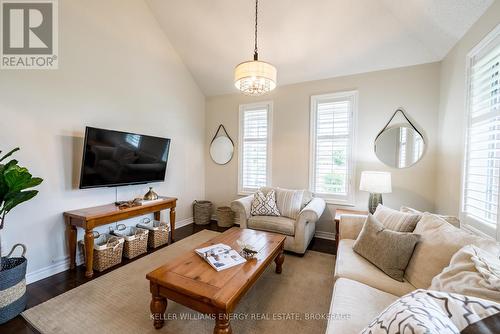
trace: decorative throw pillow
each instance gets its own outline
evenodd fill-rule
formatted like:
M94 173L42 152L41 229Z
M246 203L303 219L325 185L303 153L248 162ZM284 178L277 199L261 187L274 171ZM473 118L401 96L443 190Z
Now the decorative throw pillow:
M443 291L462 294L490 300L500 303L500 261L496 256L485 251L473 245L466 245L453 255L449 265L439 274L432 279L431 290Z
M441 215L432 213L435 215L446 221L452 225L458 228L460 228L460 222L458 218L454 216L448 215ZM413 208L402 206L400 209L401 212L417 214L423 215L424 212L417 210Z
M404 273L416 245L420 238L418 234L398 232L387 229L372 215L368 215L367 219L359 236L353 246L354 251L369 261L395 280L403 282Z
M373 214L376 219L383 224L386 228L394 231L403 232L413 232L418 222L421 218L421 214L404 213L387 207L381 204L379 204L376 209L375 213Z
M287 189L277 188L276 193L276 200L277 206L281 215L293 219L297 219L302 207L302 203L304 195L304 190L291 190Z
M275 191L273 190L269 191L266 195L259 189L254 195L251 205L251 215L256 216L281 216L276 204Z
M467 334L500 333L500 304L482 299L457 294L418 289L400 298L390 305L360 333L365 334L376 334L380 333L387 334L411 333L416 334L455 334L460 333Z

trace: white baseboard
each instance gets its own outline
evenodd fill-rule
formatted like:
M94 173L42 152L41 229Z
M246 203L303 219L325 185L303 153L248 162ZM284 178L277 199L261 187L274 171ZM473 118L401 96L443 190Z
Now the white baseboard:
M54 263L46 267L27 273L26 280L27 284L33 283L48 277L59 273L69 269L70 262L69 260L69 256L66 257L53 262ZM176 231L179 228L186 226L193 223L193 218L191 217L176 222L175 227ZM83 261L79 258L77 251L77 265L81 265Z
M69 257L54 262L53 264L43 268L27 273L26 278L26 283L29 284L43 279L69 269Z
M175 229L177 229L188 225L193 223L193 217L189 217L191 218L188 218L178 221L175 222Z
M335 240L335 233L331 232L320 231L316 231L315 233L315 237L318 238L330 240Z

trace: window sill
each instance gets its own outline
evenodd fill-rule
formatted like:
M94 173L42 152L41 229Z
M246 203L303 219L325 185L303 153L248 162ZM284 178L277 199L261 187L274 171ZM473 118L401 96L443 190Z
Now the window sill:
M240 191L236 194L239 196L247 196L252 195L259 189L257 189L253 191Z
M351 202L347 202L338 200L332 199L323 198L325 201L327 205L331 205L349 207L353 207L357 206L355 204ZM319 197L317 198L321 198L323 197Z

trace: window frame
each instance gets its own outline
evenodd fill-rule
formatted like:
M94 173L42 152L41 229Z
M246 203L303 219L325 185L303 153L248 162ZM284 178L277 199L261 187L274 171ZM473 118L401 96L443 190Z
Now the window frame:
M273 101L263 101L261 102L242 104L239 105L239 117L238 121L239 125L238 154L238 195L244 196L253 194L259 188L253 188L243 187L243 164L244 142L244 112L264 108L267 110L267 142L266 147L267 151L266 158L266 186L271 186L272 183L271 178L272 154L272 139L273 117Z
M464 148L462 151L462 158L460 206L460 210L459 215L462 227L481 236L500 240L500 195L498 199L498 209L496 227L493 228L487 224L468 216L465 210L465 199L466 193L465 189L467 181L468 168L468 159L469 131L471 124L471 113L472 75L472 68L475 57L481 53L487 48L489 48L491 43L496 39L500 37L500 23L491 31L474 47L470 50L466 56L465 79L465 106L464 121L465 127L463 137Z
M355 153L357 128L358 98L359 94L357 90L350 90L310 96L310 144L309 167L309 190L316 196L324 199L327 204L346 206L355 206L355 201L356 191L355 186L356 182L356 164ZM352 101L351 114L351 120L349 128L350 137L348 148L348 184L346 196L331 194L324 194L315 192L316 160L316 144L317 116L318 104L322 101L347 98Z

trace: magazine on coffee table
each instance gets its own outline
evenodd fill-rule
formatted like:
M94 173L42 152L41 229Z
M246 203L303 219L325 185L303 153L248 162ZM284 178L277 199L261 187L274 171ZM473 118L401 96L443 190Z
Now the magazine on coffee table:
M214 245L198 249L195 249L195 252L208 262L215 270L220 271L246 262L246 259L242 257L239 253L227 245L221 243Z

